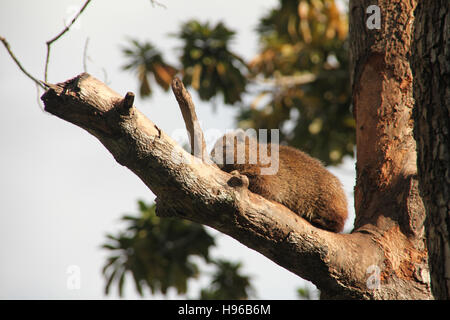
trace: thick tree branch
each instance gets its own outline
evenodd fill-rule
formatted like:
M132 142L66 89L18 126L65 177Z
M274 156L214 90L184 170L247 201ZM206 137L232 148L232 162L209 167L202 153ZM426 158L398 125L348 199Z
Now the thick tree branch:
M210 226L236 239L247 246L258 251L285 268L314 283L331 297L352 298L369 298L377 294L376 290L367 290L366 282L368 276L366 272L371 265L382 265L385 258L376 242L371 239L371 235L363 233L337 234L316 228L280 204L269 201L249 191L243 177L233 176L220 170L216 166L197 161L140 112L130 104L130 93L124 98L88 74L83 74L65 82L52 86L42 97L46 111L85 129L98 138L119 163L133 171L157 195L157 213L161 216L176 216ZM242 179L242 183L236 183L236 179Z
M369 6L374 3L369 0L350 0L350 27L351 77L353 81L353 107L356 123L357 161L356 165L357 179L355 190L355 230L372 234L374 239L382 248L386 259L383 264L379 265L383 292L388 287L396 287L400 293L396 298L425 299L432 299L428 265L428 254L425 246L424 227L425 211L418 187L416 159L416 142L413 136L413 120L411 112L414 105L411 68L407 58L411 55L412 30L416 1L378 1L383 23L382 29L369 29L364 20Z
M430 2L420 0L414 13L415 18L412 51L409 57L412 64L415 106L413 111L414 119L414 133L417 143L417 159L420 193L423 198L426 209L425 227L432 288L433 294L436 299L450 299L450 153L450 69L449 65L450 55L450 2L443 0Z

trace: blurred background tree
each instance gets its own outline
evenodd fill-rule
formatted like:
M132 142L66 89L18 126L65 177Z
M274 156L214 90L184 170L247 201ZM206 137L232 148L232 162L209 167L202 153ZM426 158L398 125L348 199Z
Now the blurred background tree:
M245 92L247 80L243 72L246 70L246 64L243 59L229 50L229 43L233 38L235 32L229 29L221 22L212 27L209 22L203 23L193 20L191 20L181 26L180 32L176 36L183 42L182 53L180 60L182 67L182 79L185 85L189 85L198 92L200 99L207 101L220 94L223 96L223 100L225 104L233 104L241 100L241 96Z
M106 280L105 293L108 294L113 283L117 284L119 296L122 296L126 273L130 272L133 277L137 292L143 297L145 287L153 294L158 293L166 295L169 288L175 289L178 294L186 294L188 287L188 280L198 278L201 273L198 264L194 262L194 257L199 257L204 263L213 265L216 270L213 274L210 287L201 290L199 299L248 299L252 294L253 290L248 276L241 275L241 264L222 260L214 260L209 257L209 249L215 245L214 237L208 233L204 226L185 220L165 218L161 219L155 214L156 204L148 205L142 201L138 201L139 214L135 216L127 215L121 218L128 223L127 229L116 236L109 234L103 248L112 251L102 271Z
M150 75L160 87L167 91L170 87L171 82L177 71L176 69L165 62L160 52L151 44L147 42L142 44L135 40L131 39L128 47L124 47L122 50L128 60L127 64L123 66L123 70L131 70L135 72L140 83L139 90L141 96L144 97L151 96L152 92L152 88L149 79Z
M222 97L224 103L239 108L236 125L244 129L280 129L280 142L294 146L329 164L335 165L340 164L344 156L353 156L355 141L355 122L351 113L347 39L348 27L347 15L340 10L335 0L280 0L278 5L261 18L256 30L259 42L259 51L250 62L246 62L229 48L235 32L220 22L216 24L191 20L181 25L180 31L173 35L182 43L178 65L174 67L165 62L162 55L152 43L133 40L122 50L128 61L123 69L136 71L141 97L151 96L153 80L164 90L168 90L172 77L179 72L185 85L198 92L200 99L208 101L216 97ZM252 295L250 278L240 274L241 264L224 261L212 261L207 253L215 240L202 227L190 222L166 219L159 220L154 213L154 207L140 202L140 217L124 217L130 224L127 230L116 237L110 235L105 248L112 250L113 254L108 260L104 270L107 280L106 289L107 293L113 282L118 282L119 293L123 285L125 271L129 271L133 274L138 292L142 293L142 284L148 286L152 293L160 292L165 294L168 288L173 287L181 294L186 292L188 279L198 277L200 271L190 257L199 256L206 262L216 266L217 272L213 274L210 287L201 290L200 299L246 299ZM299 297L308 299L312 296L310 290L301 288L298 292Z
M255 294L251 286L250 277L246 276L240 274L241 263L234 263L222 259L213 262L218 270L213 274L210 287L201 290L200 295L200 299L211 300L238 300L247 299Z
M103 247L112 251L103 272L107 280L105 290L108 294L113 279L118 282L119 295L122 296L123 283L126 271L130 271L134 278L137 291L142 295L142 287L146 286L154 293L166 294L169 287L175 288L180 295L187 292L187 281L200 275L198 265L192 261L192 256L197 256L210 263L209 254L209 248L214 245L214 238L208 234L203 226L185 220L175 219L160 219L155 212L156 204L148 205L139 200L138 204L140 213L137 217L128 215L121 218L129 223L128 228L117 236L107 235L108 241Z
M347 16L340 12L334 0L313 1L281 0L279 7L272 10L261 20L257 29L261 50L249 64L251 80L264 85L250 107L242 108L239 118L239 125L244 128L261 128L274 129L279 128L281 141L303 150L327 164L339 164L345 155L352 155L355 142L355 122L350 109L350 86L348 66L348 46L347 41L348 25Z

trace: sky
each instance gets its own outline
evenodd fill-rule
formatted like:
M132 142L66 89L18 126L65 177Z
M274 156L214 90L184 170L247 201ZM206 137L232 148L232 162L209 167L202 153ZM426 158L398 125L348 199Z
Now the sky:
M39 104L36 86L16 66L4 48L0 46L0 187L0 299L119 299L114 286L107 297L104 293L105 279L100 273L109 252L101 248L107 233L115 233L126 226L119 220L125 213L137 213L137 199L152 201L155 197L132 172L115 162L111 154L90 134L71 124L44 112ZM71 30L52 46L48 75L48 81L53 83L62 82L85 71L106 83L118 93L137 92L138 84L134 75L121 69L126 62L120 50L130 38L152 42L162 51L169 62L176 64L180 42L168 34L177 32L182 22L191 19L216 22L221 21L238 32L231 49L248 61L257 52L258 46L255 28L260 17L277 4L276 0L220 1L216 0L160 1L165 7L154 5L148 0L121 1L117 0L93 0ZM43 79L46 43L64 28L85 1L65 0L0 0L0 35L7 39L12 49L25 68L37 78ZM233 239L208 228L217 238L218 245L211 253L212 257L243 262L243 273L251 276L258 299L297 299L296 288L303 286L314 286ZM173 138L185 130L175 97L156 88L153 97L145 100L136 97L135 106ZM235 127L236 108L222 105L220 101L201 103L193 92L198 117L204 131L217 130L224 131ZM353 224L353 188L355 179L354 160L348 157L340 167L329 168L341 181L348 196L350 216L345 229L349 233ZM191 281L187 297L197 297L199 288L208 284L208 278L203 276L197 281ZM125 281L124 299L139 299L130 276ZM167 299L185 298L170 290ZM144 299L159 299L165 297L146 293Z

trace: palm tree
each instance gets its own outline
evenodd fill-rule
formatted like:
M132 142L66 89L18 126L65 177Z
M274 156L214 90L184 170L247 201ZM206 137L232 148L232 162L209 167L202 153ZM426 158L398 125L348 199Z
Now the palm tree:
M199 276L199 269L196 263L191 261L191 257L196 256L203 258L206 262L210 262L209 255L209 248L214 245L214 238L208 234L203 226L188 221L167 218L161 219L156 216L154 204L150 206L139 200L140 217L128 216L121 218L129 223L128 228L117 236L108 235L108 243L104 244L103 248L113 251L103 269L106 280L105 292L108 294L113 281L118 283L118 290L121 297L126 272L128 271L132 274L135 281L136 289L143 296L143 286L147 286L152 292L166 294L169 288L175 288L179 294L185 294L187 290L187 280Z
M180 32L176 36L183 41L182 55L180 59L184 69L183 82L198 91L199 95L202 100L209 100L220 92L222 92L224 103L229 104L233 104L241 100L241 95L246 90L247 79L243 73L247 70L246 63L239 56L229 50L229 44L235 33L226 27L223 23L219 22L212 28L208 22L203 24L195 20L191 20L183 24Z
M250 277L239 274L242 266L241 263L235 263L221 259L214 261L217 269L213 275L211 285L207 288L201 290L200 299L207 300L238 300L247 299L255 293L250 283Z
M121 49L129 61L123 67L124 70L132 70L136 71L140 85L139 92L142 97L150 96L152 93L152 88L149 79L149 75L152 75L158 85L166 91L170 88L171 81L177 72L177 69L166 63L163 58L160 52L149 42L141 43L132 39L130 42L130 47Z

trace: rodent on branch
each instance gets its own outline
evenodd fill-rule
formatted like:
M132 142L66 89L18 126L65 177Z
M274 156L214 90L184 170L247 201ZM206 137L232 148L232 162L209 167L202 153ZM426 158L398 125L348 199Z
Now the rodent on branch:
M347 200L340 181L323 166L320 161L311 157L300 150L287 146L257 143L256 139L245 134L244 130L238 130L227 134L217 141L211 153L211 158L222 170L228 172L237 171L241 174L247 176L249 180L249 190L268 199L282 204L317 227L334 232L341 232L347 218Z

